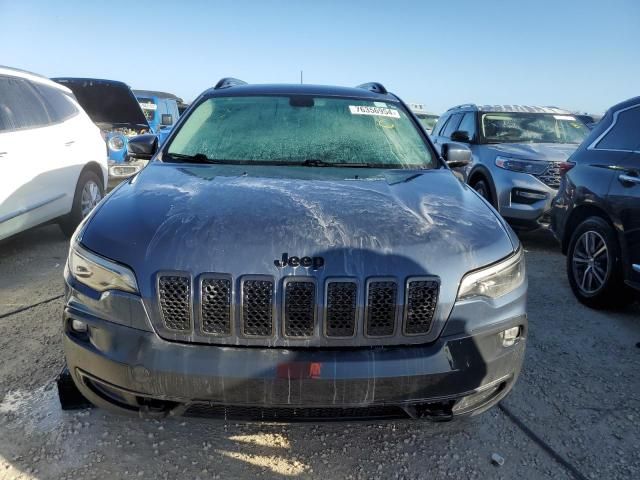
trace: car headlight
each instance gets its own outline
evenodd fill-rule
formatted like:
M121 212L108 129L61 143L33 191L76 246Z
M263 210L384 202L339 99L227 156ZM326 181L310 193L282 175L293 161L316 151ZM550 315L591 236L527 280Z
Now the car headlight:
M468 273L463 278L459 288L457 300L464 300L475 297L498 298L512 291L521 286L525 279L525 262L522 247L514 255L494 265Z
M495 165L506 170L537 175L542 174L549 167L549 162L540 160L527 160L511 158L507 157L497 156L495 160Z
M85 249L76 243L72 245L69 254L67 266L68 272L71 276L79 282L99 292L103 292L109 290L119 290L134 293L138 293L138 288L136 279L134 273L128 268L124 266L97 255Z
M118 151L122 150L125 146L125 142L123 137L119 135L118 135L111 137L108 142L108 145L110 149L114 151Z

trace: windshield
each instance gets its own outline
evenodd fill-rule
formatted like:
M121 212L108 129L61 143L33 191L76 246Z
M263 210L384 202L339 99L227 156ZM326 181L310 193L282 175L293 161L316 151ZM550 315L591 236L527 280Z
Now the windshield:
M138 101L147 121L152 122L154 118L155 112L157 109L157 105L153 98L137 97Z
M590 132L588 128L574 116L570 115L531 113L487 113L482 115L482 136L487 143L562 143L579 144Z
M434 127L439 117L437 115L423 114L416 114L416 116L427 131L431 131Z
M164 156L163 161L187 161L273 165L344 166L383 168L436 168L438 164L419 132L406 113L398 104L357 99L297 96L261 96L218 97L206 99L190 114L167 148L168 157Z

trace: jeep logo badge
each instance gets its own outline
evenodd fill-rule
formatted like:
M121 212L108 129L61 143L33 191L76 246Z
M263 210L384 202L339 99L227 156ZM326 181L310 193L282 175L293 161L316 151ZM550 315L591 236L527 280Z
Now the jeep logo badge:
M314 270L318 270L320 268L324 266L324 257L299 257L293 256L289 257L285 251L282 255L281 261L277 259L274 261L274 265L279 268L283 268L287 266L294 267L300 266L306 268L310 267Z

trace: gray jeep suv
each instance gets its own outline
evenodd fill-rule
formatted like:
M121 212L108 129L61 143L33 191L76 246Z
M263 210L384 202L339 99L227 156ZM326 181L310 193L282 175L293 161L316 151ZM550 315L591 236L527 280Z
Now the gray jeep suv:
M501 215L517 228L530 229L548 225L551 201L555 196L560 185L560 179L564 169L570 166L565 162L589 132L588 128L570 112L553 107L538 107L514 105L479 105L467 104L451 108L441 116L432 133L432 139L438 148L445 144L456 143L469 146L473 154L471 164L459 171L467 182L496 208Z
M485 410L509 393L521 369L527 335L525 266L522 247L513 232L476 192L455 178L445 161L458 165L469 159L469 149L450 147L444 159L437 155L427 135L404 103L378 83L349 88L302 85L249 85L225 78L194 102L156 153L158 140L150 134L129 140L130 154L152 161L139 174L117 187L79 228L71 244L65 275L67 288L63 318L65 357L77 389L94 404L122 412L149 415L184 414L272 420L305 420L375 418L450 418Z

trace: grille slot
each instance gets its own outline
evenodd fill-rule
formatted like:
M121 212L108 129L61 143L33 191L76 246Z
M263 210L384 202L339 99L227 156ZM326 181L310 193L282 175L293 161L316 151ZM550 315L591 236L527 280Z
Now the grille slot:
M285 298L284 321L284 335L288 337L309 337L314 334L315 324L315 283L311 281L286 281L284 289Z
M412 280L407 283L407 290L405 306L405 316L404 333L408 335L416 335L425 334L430 330L436 309L439 291L439 282L435 280Z
M241 420L283 422L296 422L329 420L328 421L339 419L344 420L351 419L356 420L387 419L391 418L396 419L408 418L407 414L398 406L373 405L366 407L269 407L235 406L212 405L204 403L194 403L189 405L184 414L189 417L212 418L219 418L229 420Z
M551 162L547 169L541 174L537 176L543 183L551 188L556 189L560 188L561 178L561 171L557 162Z
M179 331L186 331L191 329L191 314L190 310L191 294L190 278L185 276L171 275L159 276L158 287L162 319L167 329Z
M269 280L254 280L246 279L242 285L242 326L243 334L248 336L265 337L273 336L273 281Z
M366 334L371 337L392 336L395 330L396 313L397 285L395 281L372 281L368 283L366 314Z
M329 282L327 285L326 319L325 328L327 337L351 337L355 335L355 331L357 310L357 286L355 282Z
M224 278L205 278L202 280L201 291L202 304L201 309L201 329L205 334L223 336L230 335L231 331L231 283L230 279Z

